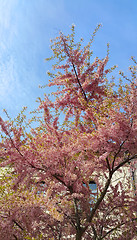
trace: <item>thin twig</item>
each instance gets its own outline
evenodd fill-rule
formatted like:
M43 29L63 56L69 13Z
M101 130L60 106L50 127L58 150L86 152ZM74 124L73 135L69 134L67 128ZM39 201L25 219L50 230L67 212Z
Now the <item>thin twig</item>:
M24 230L18 222L14 219L12 220L23 232Z
M133 219L130 220L117 225L117 226L108 231L101 239L100 237L100 240L104 239L107 235L114 231L118 228L119 228L124 225L131 222L132 221L136 221L137 219L137 218Z
M86 101L87 103L88 101L87 97L84 90L85 89L83 89L78 76L75 65L74 64L73 60L71 60L71 62L75 75L80 88L83 94ZM67 44L66 44L62 33L62 40L64 44L64 48L66 53L69 58L70 58L70 54L68 48L67 49Z
M113 174L115 172L121 167L132 160L137 158L137 154L135 154L135 155L129 158L129 157L125 159L123 160L125 161L123 161L117 166L113 169Z

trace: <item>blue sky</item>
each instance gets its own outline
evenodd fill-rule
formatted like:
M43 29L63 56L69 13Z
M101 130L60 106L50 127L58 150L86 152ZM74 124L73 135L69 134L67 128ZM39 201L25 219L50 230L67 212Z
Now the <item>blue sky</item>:
M87 42L98 23L102 23L103 25L96 36L93 48L95 56L102 58L105 56L107 42L110 42L110 65L118 64L119 68L126 71L130 63L130 57L133 56L137 57L137 0L64 0L0 0L0 116L5 117L2 109L6 109L11 117L15 117L22 108L24 106L28 106L28 110L32 110L37 106L35 101L38 96L43 97L44 91L47 93L52 90L48 89L41 90L37 87L48 83L48 77L46 74L47 70L51 70L51 63L45 62L45 58L50 56L51 54L49 46L50 44L50 39L56 37L61 29L66 34L70 32L70 28L72 24L76 24L76 33L78 37L83 37Z

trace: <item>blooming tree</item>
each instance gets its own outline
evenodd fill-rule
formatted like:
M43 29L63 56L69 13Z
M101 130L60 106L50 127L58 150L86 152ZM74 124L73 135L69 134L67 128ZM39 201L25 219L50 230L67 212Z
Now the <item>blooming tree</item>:
M4 121L0 117L0 122L2 133L0 147L0 159L1 168L6 167L5 174L1 177L0 200L0 239L8 240L17 239L69 239L84 240L92 239L96 240L109 239L127 240L132 239L137 235L137 227L136 204L137 198L135 184L131 181L130 170L131 165L133 170L136 162L137 154L137 85L136 76L137 64L133 57L134 66L130 67L131 77L127 78L123 73L120 73L126 81L125 85L121 80L119 86L108 82L107 76L113 69L106 69L108 59L108 55L103 59L96 58L93 60L91 47L93 39L96 33L96 29L90 42L83 48L83 39L76 43L74 27L73 25L71 35L66 36L61 33L50 45L54 55L47 60L53 59L55 63L53 66L54 73L48 72L50 79L48 86L57 86L57 90L54 94L55 101L51 101L49 97L45 95L44 101L40 100L39 111L43 111L44 115L42 118L38 118L38 126L30 130L26 130L29 125L23 125L24 115L19 115L15 121ZM127 171L124 177L127 180L123 182L120 177L123 170ZM96 191L92 187L92 183L96 183ZM60 117L65 119L60 125ZM115 181L117 175L120 179Z

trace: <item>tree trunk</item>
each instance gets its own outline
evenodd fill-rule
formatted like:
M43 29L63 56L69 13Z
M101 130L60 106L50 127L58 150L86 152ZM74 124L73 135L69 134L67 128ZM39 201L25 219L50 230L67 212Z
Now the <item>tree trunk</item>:
M76 240L82 240L82 239L83 231L82 233L81 229L78 229L76 233Z

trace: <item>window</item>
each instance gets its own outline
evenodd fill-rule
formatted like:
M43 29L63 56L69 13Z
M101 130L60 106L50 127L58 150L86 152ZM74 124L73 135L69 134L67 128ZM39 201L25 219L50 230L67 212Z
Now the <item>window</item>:
M97 186L95 182L96 181L90 180L89 183L89 187L92 192L93 193L97 193Z
M91 205L90 210L92 210L93 204L96 202L97 198L97 185L95 181L93 180L89 180L88 187L89 185L90 194L89 198L89 202ZM83 183L83 186L87 188L87 184Z
M97 186L94 180L90 180L88 184L89 188L92 192L93 193L97 193ZM83 185L84 187L88 187L87 186L84 182Z

